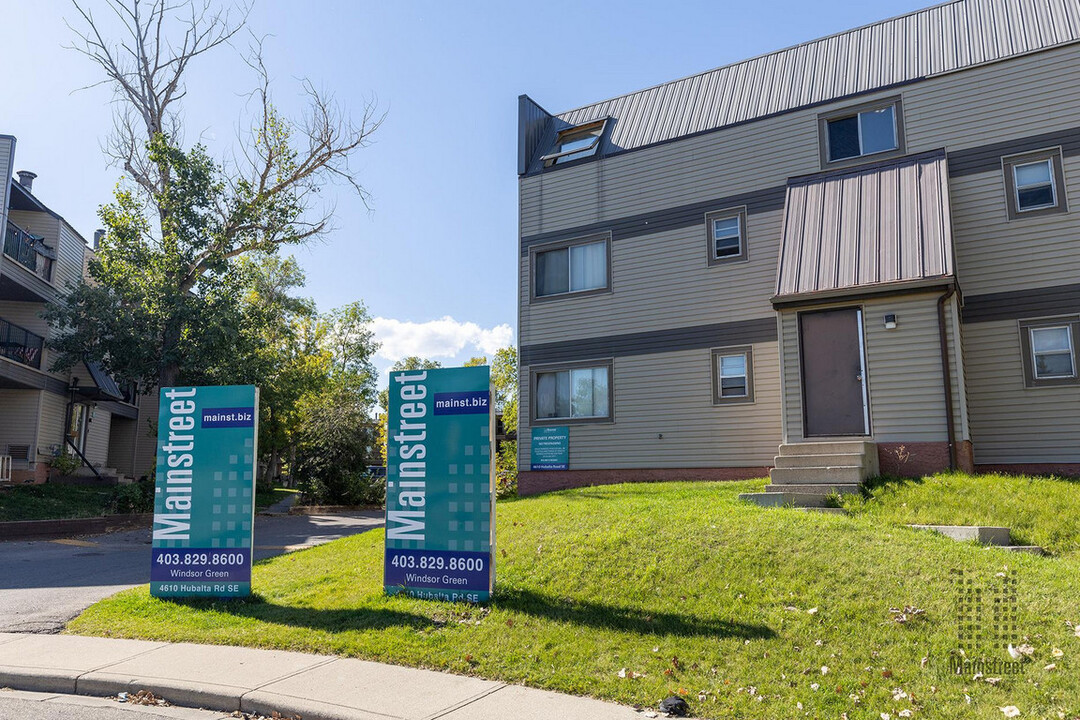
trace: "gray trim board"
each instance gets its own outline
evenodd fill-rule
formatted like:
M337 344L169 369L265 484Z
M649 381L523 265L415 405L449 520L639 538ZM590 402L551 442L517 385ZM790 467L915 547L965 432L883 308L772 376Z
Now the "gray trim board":
M766 318L598 337L520 346L520 363L529 367L535 364L569 362L600 357L620 357L750 344L777 341L777 329L775 315Z
M783 210L787 186L778 186L747 193L699 202L567 229L525 236L521 240L521 256L527 255L530 246L542 243L571 239L610 230L612 242L620 239L649 235L676 229L702 226L704 215L717 209L746 206L747 213L751 214Z
M973 323L1006 320L1016 320L1064 314L1080 310L1080 284L1065 285L986 294L967 297L963 308L962 317L964 323Z
M1080 156L1080 126L1069 129L993 143L965 150L948 152L949 177L959 177L984 172L1001 171L1001 157L1044 149L1054 146L1060 146L1065 157Z

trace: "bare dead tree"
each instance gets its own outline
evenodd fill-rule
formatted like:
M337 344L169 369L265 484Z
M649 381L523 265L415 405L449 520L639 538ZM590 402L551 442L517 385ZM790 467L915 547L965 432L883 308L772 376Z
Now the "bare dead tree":
M302 81L308 109L295 121L281 115L272 103L270 76L263 60L261 41L254 41L246 61L258 79L248 101L253 110L248 131L241 131L231 162L221 164L223 190L214 196L215 231L188 246L192 251L175 275L177 293L190 294L207 272L218 271L231 259L252 251L273 251L281 245L307 242L324 234L331 227L332 207L316 212L319 189L330 182L344 182L367 204L370 197L348 162L355 151L366 146L383 119L372 101L364 102L359 118L354 118L329 95L307 80ZM105 146L106 154L129 175L158 215L160 238L167 236L174 210L159 201L170 189L172 163L149 151L152 143L165 137L172 148L182 143L181 110L186 91L185 74L194 60L224 45L230 44L246 26L251 6L245 3L219 7L211 0L98 0L106 11L96 16L86 0L72 0L77 16L71 48L83 54L101 69L104 78L88 87L108 86L115 94L114 131ZM160 341L165 355L176 350L183 327L169 326ZM161 372L162 385L176 381L176 365Z

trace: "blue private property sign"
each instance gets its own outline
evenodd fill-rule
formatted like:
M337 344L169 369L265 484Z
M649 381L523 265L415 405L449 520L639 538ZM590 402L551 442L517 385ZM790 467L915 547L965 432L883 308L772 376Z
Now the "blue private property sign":
M151 592L154 597L234 597L250 595L255 481L258 428L258 389L253 386L223 386L219 387L169 387L160 389L154 521L152 539Z
M480 603L489 599L494 585L495 489L491 442L494 434L494 415L491 408L490 368L476 367L393 372L390 379L387 439L386 539L383 583L388 594L404 592L416 597Z
M531 429L531 457L530 470L535 471L564 470L569 469L569 426L554 426L552 427L535 427Z

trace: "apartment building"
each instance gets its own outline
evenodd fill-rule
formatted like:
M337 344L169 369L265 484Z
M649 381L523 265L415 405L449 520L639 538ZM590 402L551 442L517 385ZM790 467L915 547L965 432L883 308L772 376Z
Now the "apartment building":
M822 467L850 462L858 479L880 471L914 474L951 467L1080 474L1080 21L1076 0L958 0L559 114L550 114L526 95L519 98L520 348L519 482L522 493L624 480L760 478L789 456L822 454ZM548 425L569 427L569 468L561 471L531 471L531 432Z
M48 476L51 459L63 451L80 457L84 460L80 474L133 478L148 472L153 463L154 441L141 417L132 388L122 388L94 362L83 362L65 372L51 372L50 352L46 341L51 331L42 315L47 303L56 301L66 288L81 279L92 250L81 235L34 194L35 173L20 171L14 179L15 137L0 135L0 193L4 239L0 262L0 482L43 482Z

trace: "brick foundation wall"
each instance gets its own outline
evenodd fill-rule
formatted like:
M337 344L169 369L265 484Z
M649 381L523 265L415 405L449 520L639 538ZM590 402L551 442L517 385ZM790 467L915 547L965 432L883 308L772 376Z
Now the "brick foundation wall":
M726 481L768 477L770 467L732 467L728 468L696 468L676 469L668 468L601 470L535 471L520 471L518 479L518 492L520 496L528 496L551 491L590 486L635 482L702 481Z
M949 470L948 442L894 442L892 443L877 443L880 474L906 477L915 477ZM974 466L972 443L966 440L956 443L956 469L965 472L974 472Z
M32 483L37 484L47 482L49 470L49 464L40 462L35 464L35 469L31 470L25 469L17 469L13 468L11 473L12 477L12 484Z

